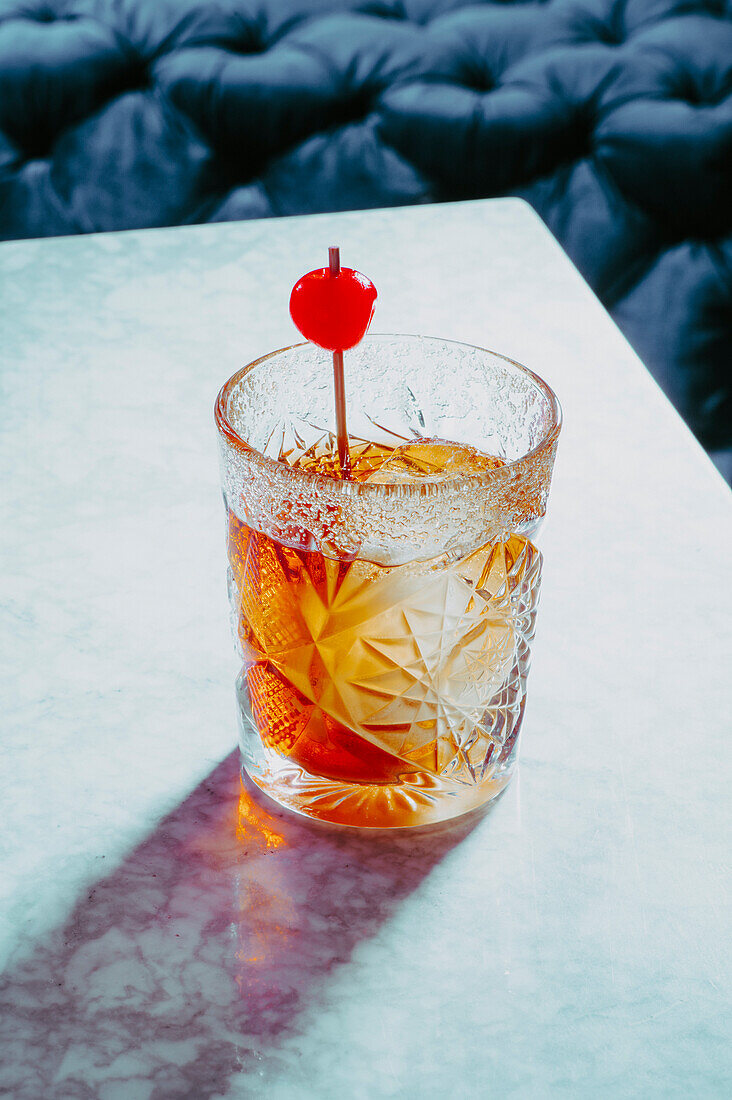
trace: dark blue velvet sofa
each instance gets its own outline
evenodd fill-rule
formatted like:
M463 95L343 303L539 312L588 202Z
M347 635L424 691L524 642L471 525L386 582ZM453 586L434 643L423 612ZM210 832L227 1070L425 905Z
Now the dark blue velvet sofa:
M732 465L732 0L550 0L528 3L451 0L0 0L0 238L8 239L512 194L526 198L547 223L705 446Z

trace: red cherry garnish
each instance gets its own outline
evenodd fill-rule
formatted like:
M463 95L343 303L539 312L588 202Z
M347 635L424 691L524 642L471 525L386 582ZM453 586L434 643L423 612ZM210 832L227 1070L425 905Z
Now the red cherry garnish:
M306 339L329 351L342 351L354 347L362 339L372 319L377 292L373 283L361 273L353 269L342 267L334 276L329 268L316 269L303 276L293 287L290 300L290 311L293 322Z

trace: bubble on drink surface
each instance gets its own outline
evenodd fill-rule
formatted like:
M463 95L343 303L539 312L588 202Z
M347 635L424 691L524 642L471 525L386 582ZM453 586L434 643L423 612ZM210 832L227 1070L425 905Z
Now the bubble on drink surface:
M381 465L363 480L371 484L398 484L424 480L435 481L446 481L483 474L488 470L506 465L502 458L484 454L473 447L436 438L411 441L395 448Z

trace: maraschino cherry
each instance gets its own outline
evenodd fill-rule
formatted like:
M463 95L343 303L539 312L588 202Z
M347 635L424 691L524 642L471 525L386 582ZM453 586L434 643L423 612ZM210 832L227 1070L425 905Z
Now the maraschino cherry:
M293 322L306 339L333 353L335 408L339 460L343 479L349 478L351 470L346 419L345 386L343 363L343 351L354 347L363 337L372 319L377 292L372 282L359 272L349 268L341 268L339 248L332 246L329 250L329 267L310 271L294 285L290 299L290 312Z
M298 280L290 295L290 312L295 325L306 339L327 350L342 351L352 348L362 339L372 319L377 292L373 283L363 274L353 269L339 266L338 249L330 248L330 254L336 253L336 263L324 268L311 271Z

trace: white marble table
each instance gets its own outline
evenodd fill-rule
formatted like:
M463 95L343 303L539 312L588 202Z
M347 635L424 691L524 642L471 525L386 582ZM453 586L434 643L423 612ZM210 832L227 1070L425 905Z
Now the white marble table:
M0 245L3 398L0 449L2 816L2 952L0 1094L23 1100L139 1100L233 1098L721 1097L729 1095L729 926L724 894L729 773L732 496L561 251L526 205L497 201ZM239 796L221 506L211 408L218 385L244 361L293 339L286 303L294 278L323 261L330 243L340 243L344 262L368 272L380 290L375 330L420 332L492 346L536 368L560 393L566 418L543 545L546 569L519 778L490 813L477 823L420 837L367 837L310 827Z

